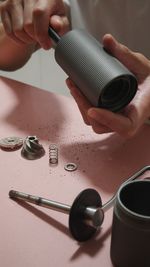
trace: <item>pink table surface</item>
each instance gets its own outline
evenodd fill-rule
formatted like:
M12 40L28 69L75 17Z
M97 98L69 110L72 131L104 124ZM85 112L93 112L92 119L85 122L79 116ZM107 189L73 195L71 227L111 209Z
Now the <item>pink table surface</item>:
M46 154L41 158L37 160L27 160L21 157L21 149L11 152L0 150L0 166L1 174L0 197L0 266L7 267L18 267L83 266L89 267L94 266L112 267L110 256L110 246L112 215L112 209L106 212L104 221L101 232L87 242L83 243L79 243L72 238L69 232L68 225L68 215L47 209L27 203L23 204L13 201L7 196L10 189L18 190L24 192L37 195L71 205L76 196L84 189L89 188L94 188L99 192L102 198L103 204L112 196L122 182L139 169L150 163L150 126L146 125L143 128L134 139L125 141L115 134L108 134L98 135L93 132L92 129L84 124L75 102L72 98L58 95L24 84L2 77L0 79L0 138L11 136L19 136L24 138L29 135L36 135L45 148ZM49 166L49 158L48 147L50 143L57 143L59 150L59 162L58 166L54 167ZM64 170L64 165L69 162L74 162L78 165L78 169L73 172L68 172Z

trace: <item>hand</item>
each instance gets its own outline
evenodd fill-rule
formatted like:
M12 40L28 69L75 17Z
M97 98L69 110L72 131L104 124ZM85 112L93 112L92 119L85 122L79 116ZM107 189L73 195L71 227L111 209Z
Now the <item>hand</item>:
M48 29L49 23L61 36L68 28L69 23L65 11L65 7L62 0L7 0L0 4L0 9L1 17L4 28L7 35L19 43L28 44L36 42L45 49L49 49L51 46L51 41L48 35Z
M119 43L109 34L104 36L103 41L104 47L113 55L119 60L137 77L138 83L138 90L135 97L130 103L122 112L118 113L114 113L108 110L100 108L94 108L81 93L78 88L74 85L72 81L68 79L67 84L69 88L72 95L76 101L85 123L88 125L91 125L94 131L99 134L110 132L116 132L121 136L125 138L129 138L135 135L145 121L150 115L150 61L141 54L135 53L130 50L125 46Z

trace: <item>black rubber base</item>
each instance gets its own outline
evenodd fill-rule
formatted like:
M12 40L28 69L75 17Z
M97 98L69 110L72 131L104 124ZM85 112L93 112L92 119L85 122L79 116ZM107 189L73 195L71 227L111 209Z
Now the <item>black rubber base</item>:
M85 225L84 218L84 212L87 207L101 207L102 205L101 197L97 191L93 189L85 189L87 190L83 190L76 198L73 203L70 211L69 222L69 228L72 235L76 240L81 242L86 241L92 237L97 231L97 229L93 227L86 224Z

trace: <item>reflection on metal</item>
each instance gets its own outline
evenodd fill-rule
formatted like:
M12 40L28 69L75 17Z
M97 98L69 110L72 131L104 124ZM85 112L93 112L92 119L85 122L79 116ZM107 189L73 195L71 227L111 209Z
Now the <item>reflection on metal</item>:
M38 138L35 136L29 136L24 140L23 147L21 153L23 157L29 160L32 160L40 158L45 154L45 151L43 147L39 142Z

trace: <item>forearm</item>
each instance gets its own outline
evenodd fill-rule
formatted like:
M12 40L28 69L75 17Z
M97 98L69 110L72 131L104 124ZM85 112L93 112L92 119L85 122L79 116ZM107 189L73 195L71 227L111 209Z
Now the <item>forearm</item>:
M29 59L34 51L37 49L36 44L32 44L28 45L19 44L14 41L6 35L2 25L0 22L0 70L11 71L15 70L22 67Z

